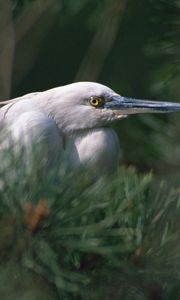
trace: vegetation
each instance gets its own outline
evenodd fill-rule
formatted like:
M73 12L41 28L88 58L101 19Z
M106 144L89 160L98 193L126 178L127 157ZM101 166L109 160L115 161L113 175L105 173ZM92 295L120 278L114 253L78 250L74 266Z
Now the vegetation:
M4 155L9 157L9 166L0 166L0 263L0 292L4 300L59 299L67 300L78 299L86 300L112 299L175 300L180 298L180 279L179 275L180 259L179 225L180 201L179 176L180 158L180 122L179 115L143 115L127 118L115 126L120 138L122 151L122 160L116 178L98 180L93 186L84 174L75 181L70 174L57 185L53 183L50 177L44 188L37 186L38 178L34 178L34 185L29 185L27 170L22 166L23 156L14 158L11 153L2 153L1 162ZM178 102L180 97L179 80L179 26L180 0L142 0L138 1L128 0L46 0L12 0L1 3L0 19L4 24L4 31L0 31L0 74L1 79L0 92L1 98L15 97L30 92L42 90L80 80L90 80L104 83L122 94L132 97L174 101ZM18 177L13 170L18 169Z

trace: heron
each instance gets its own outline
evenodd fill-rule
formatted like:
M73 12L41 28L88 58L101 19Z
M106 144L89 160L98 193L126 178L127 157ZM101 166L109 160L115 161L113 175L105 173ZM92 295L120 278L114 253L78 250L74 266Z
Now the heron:
M0 149L23 148L29 157L35 149L40 146L40 150L38 158L38 164L42 160L46 171L50 170L59 164L64 156L68 164L68 168L69 172L73 172L79 168L84 167L87 172L91 169L97 177L115 173L117 169L120 153L120 149L118 137L111 125L130 115L146 113L159 113L180 112L180 103L144 100L125 97L120 95L107 86L93 82L78 82L51 89L46 91L31 93L24 96L1 102L0 119L1 129L4 128L8 129L1 143Z

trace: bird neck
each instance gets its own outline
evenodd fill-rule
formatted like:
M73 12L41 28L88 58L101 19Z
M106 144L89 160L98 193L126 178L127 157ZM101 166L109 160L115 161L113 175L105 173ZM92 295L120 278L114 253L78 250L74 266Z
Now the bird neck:
M74 168L81 166L92 170L93 175L96 177L113 173L117 170L118 161L119 159L119 155L120 151L118 138L114 130L110 128L106 128L102 127L103 128L96 128L88 130L81 130L74 132L70 135L65 135L66 139L65 144L66 149L70 148L69 149L71 163L70 165Z

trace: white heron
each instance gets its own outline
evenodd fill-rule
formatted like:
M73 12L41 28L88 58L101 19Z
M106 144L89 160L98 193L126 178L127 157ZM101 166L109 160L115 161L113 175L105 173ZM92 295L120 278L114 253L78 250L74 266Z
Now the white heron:
M91 168L96 176L112 173L116 171L118 165L119 155L119 141L116 133L111 127L112 123L118 121L122 118L131 114L148 113L167 113L180 111L180 103L175 103L133 99L121 96L108 87L97 83L89 82L79 82L41 92L33 93L7 101L1 102L3 106L0 110L0 119L1 129L6 128L7 130L5 139L1 142L1 149L8 149L15 146L25 150L26 154L30 157L36 148L40 149L38 156L38 164L42 160L46 170L52 169L60 163L62 158L67 160L70 172L82 166L87 169Z

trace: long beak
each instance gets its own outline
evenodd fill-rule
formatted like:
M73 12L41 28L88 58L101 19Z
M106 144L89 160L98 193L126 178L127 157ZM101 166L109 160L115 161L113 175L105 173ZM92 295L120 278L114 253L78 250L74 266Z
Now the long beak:
M119 95L116 95L112 97L112 101L106 102L106 103L104 107L107 108L117 111L123 115L135 114L146 113L163 113L180 112L180 103L166 102L143 100L135 99L131 98L123 97Z

